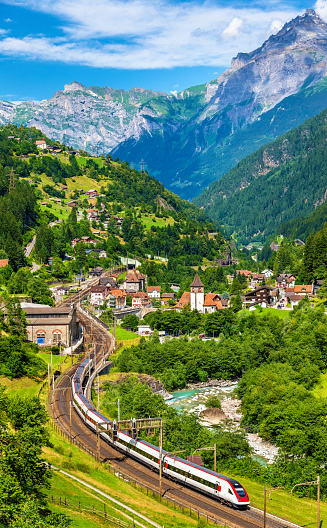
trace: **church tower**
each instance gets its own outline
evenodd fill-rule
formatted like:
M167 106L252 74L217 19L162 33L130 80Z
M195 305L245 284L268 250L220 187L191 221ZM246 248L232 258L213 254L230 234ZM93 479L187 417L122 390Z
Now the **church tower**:
M190 298L191 310L197 310L201 313L205 312L204 311L204 285L201 281L198 275L197 273L190 287Z

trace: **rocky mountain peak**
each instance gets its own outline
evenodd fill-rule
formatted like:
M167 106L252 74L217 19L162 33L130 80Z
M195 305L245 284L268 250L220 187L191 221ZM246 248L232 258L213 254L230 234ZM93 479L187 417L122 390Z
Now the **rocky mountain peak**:
M239 53L232 61L231 68L234 70L242 67L254 60L256 60L269 53L282 52L287 49L306 49L310 48L314 51L321 51L326 54L327 46L327 25L313 9L307 9L303 15L298 16L290 21L285 23L283 27L275 34L270 36L259 48L249 53Z
M74 82L65 85L64 87L64 91L69 92L78 91L83 90L81 91L86 91L87 89L87 87L77 81L72 81Z

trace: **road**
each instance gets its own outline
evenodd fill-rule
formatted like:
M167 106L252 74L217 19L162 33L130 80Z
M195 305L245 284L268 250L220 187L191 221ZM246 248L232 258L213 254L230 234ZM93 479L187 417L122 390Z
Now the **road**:
M32 240L26 247L24 251L25 257L29 257L34 248L36 240L36 235L35 235Z

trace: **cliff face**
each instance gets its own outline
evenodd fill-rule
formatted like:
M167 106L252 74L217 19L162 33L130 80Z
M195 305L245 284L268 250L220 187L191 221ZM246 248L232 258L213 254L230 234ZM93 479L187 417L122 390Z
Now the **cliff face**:
M106 87L86 87L77 82L66 85L64 90L56 92L52 98L36 104L30 102L17 105L0 102L0 123L12 122L40 128L46 135L69 144L96 153L112 151L122 159L139 162L142 157L147 162L149 171L161 180L166 185L185 198L193 197L212 181L217 179L245 156L263 144L302 122L327 106L325 102L327 86L323 81L327 74L327 25L310 9L287 24L276 34L272 36L259 48L250 53L241 53L233 60L230 68L217 79L205 85L191 88L176 95L169 95L148 90L134 89L127 92ZM259 123L269 113L270 122L265 121L264 133ZM298 97L302 97L300 111ZM249 126L251 131L249 143Z

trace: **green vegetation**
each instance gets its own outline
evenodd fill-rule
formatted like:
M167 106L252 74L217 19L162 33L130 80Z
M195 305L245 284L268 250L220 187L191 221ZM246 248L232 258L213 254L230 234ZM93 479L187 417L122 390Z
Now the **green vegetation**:
M2 527L21 528L37 527L52 528L56 527L65 528L69 526L69 521L65 515L52 513L47 507L45 489L49 487L51 472L49 467L44 462L42 455L42 449L49 444L49 436L45 426L47 421L47 413L36 397L8 396L0 386L1 413L0 418L0 498L0 523Z
M213 432L199 424L196 417L178 411L165 403L162 396L154 395L149 387L140 383L136 377L132 376L117 386L104 381L103 386L106 392L103 407L108 416L117 419L117 407L114 403L120 397L120 410L122 419L128 419L132 416L136 418L142 418L148 416L162 416L164 423L164 447L167 451L186 450L183 458L193 453L195 449L217 443L217 460L221 463L229 459L233 459L238 455L247 455L250 451L249 446L241 432L234 433L218 428ZM202 454L206 464L213 466L213 452L209 451ZM152 443L158 445L158 432L152 437L144 436Z
M312 390L327 367L327 318L323 310L310 308L310 303L304 301L283 319L268 312L261 313L259 318L255 313L241 312L235 315L229 309L212 315L216 316L220 334L220 342L181 339L169 341L161 346L155 336L146 342L142 339L138 346L124 349L114 361L119 372L143 372L160 379L168 390L179 388L192 381L204 381L208 378L228 378L242 376L236 392L242 401L243 422L249 430L259 433L262 437L275 443L281 450L279 459L269 468L262 468L252 459L222 461L222 466L230 471L276 485L290 486L301 480L313 480L326 456L323 438L327 435L326 424L326 401L316 398ZM327 482L323 476L322 487L327 489Z
M245 241L264 232L265 237L275 232L279 225L311 213L320 202L324 201L325 185L327 166L325 162L325 123L327 111L323 110L320 114L307 121L297 128L288 132L273 142L266 145L243 160L218 181L212 184L194 203L204 205L207 213L215 220L221 223L238 237L239 241ZM296 232L296 220L285 230L286 234ZM307 226L304 231L301 235L308 234ZM318 212L318 222L323 213Z

